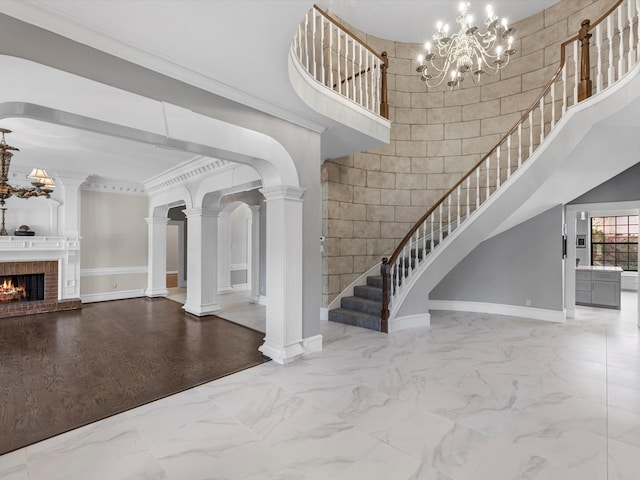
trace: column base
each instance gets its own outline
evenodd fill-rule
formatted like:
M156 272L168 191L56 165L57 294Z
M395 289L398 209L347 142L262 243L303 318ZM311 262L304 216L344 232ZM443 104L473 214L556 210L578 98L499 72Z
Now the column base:
M145 296L150 297L164 297L168 296L168 290L165 288L160 288L158 289L145 289L144 294Z
M195 305L185 304L182 308L188 313L198 316L204 316L213 314L220 311L220 306L216 303L211 304L203 305Z
M249 298L249 302L255 304L259 304L260 302L260 295L251 295Z
M290 363L299 358L306 352L302 345L302 341L286 346L280 346L271 344L265 339L265 343L258 348L258 350L278 364L284 365Z

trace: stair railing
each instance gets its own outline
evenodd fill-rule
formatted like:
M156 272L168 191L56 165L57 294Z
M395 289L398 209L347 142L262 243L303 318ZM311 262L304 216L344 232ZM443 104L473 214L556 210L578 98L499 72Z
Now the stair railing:
M559 66L534 103L488 153L418 220L405 236L390 257L382 259L383 294L381 316L381 331L388 332L389 320L394 318L400 300L417 269L437 249L442 247L444 239L443 225L450 225L448 234L452 233L508 181L533 154L570 107L591 96L594 77L596 94L615 83L637 63L640 50L640 0L618 0L602 17L592 24L587 20L583 21L579 33L561 44L561 56ZM596 40L592 46L589 42L594 35ZM434 231L441 233L434 237Z
M386 52L379 54L349 30L316 5L313 6L299 26L291 46L293 52L310 76L322 85L374 113L388 119L389 113L387 90L387 78L388 58Z

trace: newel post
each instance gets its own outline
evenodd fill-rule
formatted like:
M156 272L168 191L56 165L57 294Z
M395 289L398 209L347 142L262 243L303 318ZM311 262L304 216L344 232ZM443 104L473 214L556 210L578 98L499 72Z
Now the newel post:
M381 53L383 59L383 63L381 65L381 94L380 115L388 120L389 117L388 93L387 80L387 72L389 64L388 56L386 51Z
M390 268L388 264L388 257L383 257L381 265L382 287L382 298L381 321L381 325L380 330L384 333L388 333L389 305L389 291L390 275L389 277Z
M590 39L593 35L589 33L590 20L586 19L581 24L581 28L579 34L579 40L581 43L581 65L580 82L578 86L578 102L582 101L588 98L592 95L592 82L590 78L590 62L589 49Z

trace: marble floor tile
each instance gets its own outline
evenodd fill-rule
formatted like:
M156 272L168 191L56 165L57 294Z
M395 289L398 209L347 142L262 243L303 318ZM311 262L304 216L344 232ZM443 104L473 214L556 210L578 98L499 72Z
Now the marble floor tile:
M625 443L622 443L615 440L610 440L608 446L608 473L607 480L637 480L640 476L640 448L631 446Z
M607 388L608 396L608 404L613 407L624 409L636 413L640 413L640 389L632 388L628 388L628 387L610 383Z
M635 447L640 449L640 413L637 413L609 406L608 411L608 434L609 438Z
M27 464L26 449L24 448L19 450L0 456L0 479L5 480L28 480Z
M136 429L128 423L124 415L118 415L110 418L43 441L26 448L29 480L78 480L90 478L109 479L113 480L131 478L158 479L166 478L165 472L148 450L144 441Z
M432 312L432 326L386 334L322 321L320 328L325 349L287 366L266 363L0 457L0 480L160 479L177 480L365 479L424 480L632 480L640 478L640 340L634 303L626 300L621 311L579 307L575 318L562 324L467 312ZM234 309L251 323L262 314L246 305ZM224 300L233 301L234 292Z

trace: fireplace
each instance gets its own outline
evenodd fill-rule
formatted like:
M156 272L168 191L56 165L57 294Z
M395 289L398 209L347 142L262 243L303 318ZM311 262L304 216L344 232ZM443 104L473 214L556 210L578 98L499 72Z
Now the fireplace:
M28 262L0 262L0 318L29 314L68 310L80 308L80 299L66 300L58 300L58 261L30 261Z
M27 301L33 301L44 300L44 273L35 273L37 274L15 275L10 275L0 276L0 303L9 303Z

